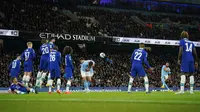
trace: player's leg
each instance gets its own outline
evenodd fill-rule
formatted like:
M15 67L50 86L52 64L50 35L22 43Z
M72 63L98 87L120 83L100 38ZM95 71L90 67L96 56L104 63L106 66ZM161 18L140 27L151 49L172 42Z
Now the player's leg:
M38 91L36 89L30 88L27 87L26 89L27 93L31 92L32 93L38 94Z
M60 73L60 69L58 68L55 73L57 81L56 85L57 83L57 93L61 94L60 93L62 92L60 90L61 82L60 76L61 78Z
M66 89L65 95L66 94L71 94L70 90L71 84L73 77L73 75L72 70L67 70L66 73L65 79L67 80Z
M43 60L42 65L42 69L43 71L41 75L40 82L40 88L45 80L47 72L48 74L49 68L49 63L48 62ZM49 78L50 78L50 77L49 76Z
M134 78L132 77L136 77L137 73L134 69L132 70L131 71L131 76L129 76L128 90L128 93L132 92L131 91L132 86Z
M40 87L40 80L42 76L43 70L44 70L43 67L43 60L41 58L40 61L39 70L37 74L35 87Z
M86 90L88 86L87 83L86 76L86 72L82 71L81 72L82 80L84 84L84 89Z
M188 74L185 74L189 72L189 64L184 62L182 62L181 65L181 73L182 71L181 76L180 87L180 91L175 94L183 94L184 92L184 88L186 80L186 75Z
M180 91L175 94L183 94L184 92L184 88L186 80L186 76L185 73L182 73L181 77L180 86Z
M194 66L194 62L191 62L190 65L189 69L190 75L189 79L190 77L190 93L193 94L194 82L195 84L194 78L194 74L195 70Z
M50 70L50 74L51 74L49 82L49 94L51 94L52 90L53 80L55 77L55 70Z
M167 78L168 80L168 76L164 76L163 78L162 76L162 82L164 86L168 91L169 89L169 88L167 84L166 83Z
M22 80L22 82L25 86L26 82L26 76L28 75L27 70L27 66L25 62L24 65L24 74Z
M144 80L144 85L146 92L146 93L150 93L149 88L149 81L146 73L143 67L144 66L140 66L137 68L138 74L141 78L142 76Z

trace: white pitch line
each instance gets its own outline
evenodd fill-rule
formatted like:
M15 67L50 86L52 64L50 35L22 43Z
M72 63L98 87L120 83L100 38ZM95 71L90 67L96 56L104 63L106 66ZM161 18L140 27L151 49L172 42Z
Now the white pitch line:
M173 100L128 100L122 99L122 100L102 99L0 99L0 101L65 101L80 102L117 102L132 103L164 103L179 104L200 104L200 101L189 101Z

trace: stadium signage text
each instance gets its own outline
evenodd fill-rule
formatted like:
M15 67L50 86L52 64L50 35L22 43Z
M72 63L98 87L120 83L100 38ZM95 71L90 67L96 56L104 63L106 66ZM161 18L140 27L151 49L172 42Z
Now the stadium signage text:
M139 38L135 38L121 37L113 37L113 41L115 42L126 43L143 43L147 44L162 45L168 45L175 46L179 46L179 40L171 40L157 39L153 39ZM192 42L194 43L196 47L200 47L200 42L194 41Z
M66 40L81 41L96 41L95 36L80 35L72 34L64 34L50 33L40 33L39 36L40 38L45 39L46 38L47 39L53 37L58 39L59 40Z
M0 29L0 36L17 36L15 37L19 36L19 31L17 30L12 30Z

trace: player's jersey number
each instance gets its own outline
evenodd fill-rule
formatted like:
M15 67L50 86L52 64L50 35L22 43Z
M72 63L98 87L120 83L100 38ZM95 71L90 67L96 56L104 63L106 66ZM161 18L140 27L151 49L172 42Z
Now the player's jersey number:
M186 48L186 52L192 52L192 44L190 43L185 43Z
M18 62L14 61L12 63L12 68L16 68L17 63Z
M140 52L135 52L134 60L136 60L140 61L141 59L142 53Z
M43 47L42 50L42 54L48 54L49 52L49 48L47 47Z
M57 60L56 59L55 55L53 54L51 54L50 57L50 62Z
M25 60L28 60L30 55L30 52L25 52Z

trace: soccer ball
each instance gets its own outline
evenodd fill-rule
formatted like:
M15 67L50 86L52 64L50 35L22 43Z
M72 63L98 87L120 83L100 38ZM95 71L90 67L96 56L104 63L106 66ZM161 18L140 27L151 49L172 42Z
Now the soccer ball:
M106 56L105 53L101 52L100 55L101 58L104 58Z

